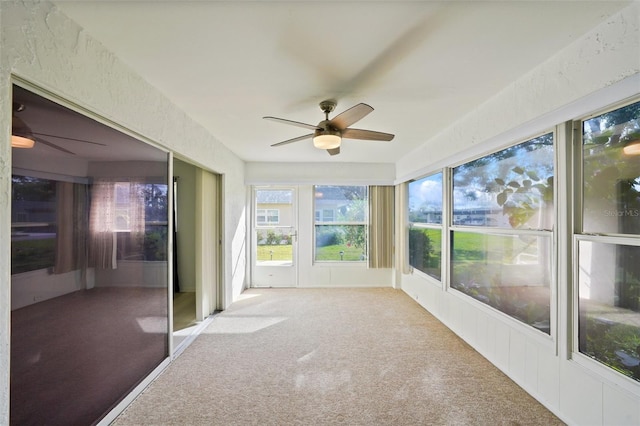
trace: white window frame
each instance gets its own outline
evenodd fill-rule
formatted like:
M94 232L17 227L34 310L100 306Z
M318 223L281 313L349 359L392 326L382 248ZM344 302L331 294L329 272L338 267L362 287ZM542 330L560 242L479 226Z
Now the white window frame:
M266 226L275 225L279 224L280 214L279 216L280 210L278 209L256 209L256 224L259 226ZM265 213L261 216L264 216L265 220L260 222L261 211ZM269 221L270 217L276 217L275 221ZM272 213L275 212L275 215Z
M571 235L571 253L567 260L571 262L572 291L571 304L571 325L570 330L571 340L569 354L571 360L583 367L600 375L624 389L640 397L640 382L618 372L613 368L580 352L579 343L579 253L578 249L581 241L619 245L640 246L640 236L631 234L625 235L621 234L591 233L583 231L582 221L584 200L582 194L582 189L584 184L583 157L583 122L595 117L640 101L638 97L609 106L575 120L567 124L572 130L573 141L572 139L570 158L574 166L571 185L575 192L573 206L572 216L574 225Z
M316 260L316 226L340 226L361 225L365 227L366 243L366 252L369 253L369 219L368 215L369 195L369 188L365 185L313 185L313 194L317 193L317 187L322 186L336 186L357 187L361 187L365 188L367 207L363 221L337 221L335 214L332 221L324 221L323 211L328 209L319 209L316 204L316 200L314 197L313 204L314 217L313 228L313 264L317 263L326 264L330 263L339 264L367 264L367 258L356 261ZM318 212L320 212L321 220L317 220Z
M446 262L448 261L448 256L446 252L448 233L446 230L446 219L448 210L446 193L449 186L449 176L448 169L444 168L421 176L414 179L406 183L407 187L407 216L410 212L409 203L411 199L409 191L409 185L411 182L418 181L422 179L440 174L442 175L442 215L440 224L434 223L412 222L408 219L408 226L406 231L407 239L407 258L405 259L406 265L412 273L416 273L433 282L442 287L445 282L447 274ZM440 280L418 269L410 264L409 255L409 233L411 228L422 229L433 229L441 231L440 264Z
M508 148L522 144L547 134L551 133L553 138L554 158L553 163L554 177L558 174L558 129L554 127L495 149L484 154L453 165L448 168L446 192L448 212L446 216L446 238L444 235L447 256L446 261L446 286L445 290L472 303L485 311L502 318L524 333L545 344L556 341L558 334L558 316L556 307L557 301L557 273L556 260L558 256L558 249L557 244L553 244L556 240L557 221L563 220L554 214L554 224L552 230L523 229L515 229L487 226L463 225L454 225L453 192L453 169L459 166L493 154ZM491 234L541 236L549 236L552 243L552 256L550 264L550 321L548 334L511 316L456 289L451 286L452 264L450 253L453 248L451 244L451 236L454 231L479 233L480 234ZM558 211L558 180L554 178L554 212Z

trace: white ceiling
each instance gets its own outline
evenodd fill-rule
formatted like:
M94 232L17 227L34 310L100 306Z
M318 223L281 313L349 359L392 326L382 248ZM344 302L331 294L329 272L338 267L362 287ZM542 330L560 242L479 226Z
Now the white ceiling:
M60 9L239 156L246 161L355 162L394 162L483 102L626 5L629 1L435 1L414 2L394 1L298 1L294 2L248 1L65 1L54 1ZM304 129L261 119L267 115L316 125L324 117L317 104L327 98L338 99L336 114L362 101L376 109L353 127L395 133L393 142L344 140L341 154L334 157L314 148L310 140L273 148L269 145L310 132Z

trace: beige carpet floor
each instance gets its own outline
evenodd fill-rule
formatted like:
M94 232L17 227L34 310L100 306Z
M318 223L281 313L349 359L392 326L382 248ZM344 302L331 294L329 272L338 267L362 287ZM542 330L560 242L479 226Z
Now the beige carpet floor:
M253 289L245 292L242 299L215 317L208 327L115 421L115 425L428 425L546 425L563 424L557 418L469 346L401 291L390 289Z

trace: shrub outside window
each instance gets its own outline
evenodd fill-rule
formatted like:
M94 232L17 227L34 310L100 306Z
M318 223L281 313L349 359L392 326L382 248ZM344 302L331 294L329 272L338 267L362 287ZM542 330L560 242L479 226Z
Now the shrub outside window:
M368 190L366 186L343 186L319 185L314 187L315 199L315 261L363 261L367 260L368 238Z
M413 267L436 279L441 280L442 217L443 211L442 193L443 194L442 172L409 182L408 186L409 192L409 204L408 208L410 225L409 230L409 264Z
M551 241L553 225L554 163L553 132L538 137L459 166L453 170L453 209L451 233L451 287L468 295L516 319L545 333L550 335L551 266L553 255Z
M582 193L582 233L575 236L579 262L577 266L578 308L578 337L577 348L579 352L635 380L640 382L640 261L640 169L640 101L582 121L582 168L583 172Z

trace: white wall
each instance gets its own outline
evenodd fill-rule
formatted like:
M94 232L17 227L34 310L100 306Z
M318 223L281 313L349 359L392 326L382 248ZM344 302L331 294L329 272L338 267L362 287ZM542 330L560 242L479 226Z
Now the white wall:
M160 146L178 153L181 158L196 159L195 164L223 175L224 221L223 237L225 297L222 304L224 308L241 292L245 282L245 206L244 163L222 144L170 102L157 90L134 73L88 34L49 3L2 1L0 5L0 126L3 130L0 134L0 251L8 253L10 249L11 151L9 138L11 122L11 78L12 74L141 135ZM0 424L9 424L9 363L11 279L9 256L0 256Z
M167 161L101 161L97 162L93 161L88 164L88 176L93 177L136 177L143 176L148 179L157 178L161 178L160 183L166 183L166 178L168 171Z
M13 309L18 309L36 303L63 295L69 293L83 289L81 270L73 271L62 274L50 274L47 269L40 269L19 274L14 275L11 285L11 305Z
M444 166L449 166L550 129L556 125L640 93L640 3L636 2L500 92L493 98L396 163L398 183ZM444 291L441 284L418 272L399 274L401 288L567 423L578 425L602 424L609 425L640 425L640 385L609 371L571 359L571 284L568 279L572 261L565 255L571 243L566 236L570 231L566 223L556 223L559 246L557 295L558 303L557 330L553 337L548 337L496 312L471 298L454 291ZM567 213L566 203L560 201L559 211ZM559 170L559 178L566 180L566 170ZM566 140L560 135L560 144L566 144Z
M392 185L395 178L395 168L394 164L370 163L342 163L338 162L326 163L276 163L248 162L245 169L245 183L249 185L272 184L333 184L356 185Z
M168 266L167 261L118 260L116 269L104 268L106 269L94 268L95 280L95 287L133 287L152 288L157 287L162 288L166 287Z

